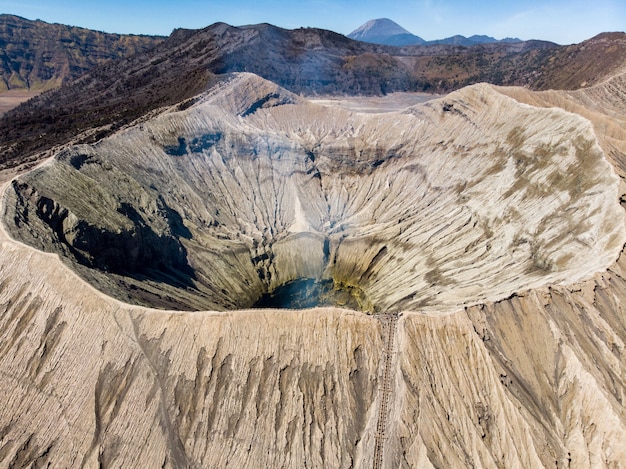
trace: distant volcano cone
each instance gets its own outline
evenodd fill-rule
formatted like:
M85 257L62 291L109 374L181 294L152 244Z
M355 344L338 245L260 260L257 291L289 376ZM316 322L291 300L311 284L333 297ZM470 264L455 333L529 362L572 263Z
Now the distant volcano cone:
M348 35L349 38L365 42L393 45L399 46L404 45L408 45L421 44L425 42L422 38L414 35L390 19L382 18L368 21Z

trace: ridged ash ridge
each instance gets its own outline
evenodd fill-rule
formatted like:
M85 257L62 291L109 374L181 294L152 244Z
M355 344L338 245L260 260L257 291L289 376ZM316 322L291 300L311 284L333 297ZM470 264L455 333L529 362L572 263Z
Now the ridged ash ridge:
M248 308L266 293L303 278L329 282L340 294L330 302L368 311L449 310L460 305L500 299L522 289L583 279L613 263L625 241L624 215L618 204L618 179L604 157L588 121L558 109L539 109L517 103L486 85L477 85L398 113L368 115L315 105L253 75L243 74L188 103L91 146L76 146L63 151L49 164L17 179L8 195L5 218L14 237L40 249L61 254L83 277L107 293L128 302L166 308L220 310Z

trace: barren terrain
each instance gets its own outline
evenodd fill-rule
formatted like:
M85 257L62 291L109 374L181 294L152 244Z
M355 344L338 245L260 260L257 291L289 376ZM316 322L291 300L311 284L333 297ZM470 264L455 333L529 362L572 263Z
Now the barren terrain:
M623 73L581 92L539 92L480 84L403 110L374 114L315 104L254 76L241 73L183 107L168 107L96 144L66 148L41 167L19 175L4 190L0 259L0 465L14 467L33 465L109 467L622 467L626 458L626 339L623 200L626 151ZM341 308L342 295L334 296L335 306L301 310L249 308L259 296L299 278L329 279L364 311ZM145 264L155 246L163 253L160 264ZM179 304L192 312L167 309Z
M24 90L10 90L0 94L0 115L1 115L12 109L16 107L20 104L39 94L39 92L36 92Z
M384 96L341 96L343 97L331 96L312 97L308 99L313 103L329 106L338 106L344 109L355 112L374 113L382 113L396 111L401 111L411 106L431 100L443 96L434 94L413 92L397 92L388 94Z

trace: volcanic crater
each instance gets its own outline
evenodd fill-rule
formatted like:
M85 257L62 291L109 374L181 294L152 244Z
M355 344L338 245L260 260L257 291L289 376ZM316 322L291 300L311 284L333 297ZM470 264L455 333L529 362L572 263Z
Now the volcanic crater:
M83 278L108 295L126 302L163 309L224 311L255 307L307 308L317 306L335 306L368 312L417 311L445 312L465 305L504 298L519 290L584 279L614 262L626 240L623 211L618 204L618 178L604 156L588 121L559 109L535 109L504 96L488 85L476 85L398 112L368 114L315 104L251 74L237 74L195 99L137 123L95 144L68 147L37 169L15 179L5 196L5 222L12 237L44 251L56 253Z

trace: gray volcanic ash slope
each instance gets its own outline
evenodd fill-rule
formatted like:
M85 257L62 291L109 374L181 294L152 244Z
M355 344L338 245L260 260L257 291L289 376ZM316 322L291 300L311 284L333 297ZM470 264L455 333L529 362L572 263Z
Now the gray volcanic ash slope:
M626 240L622 207L625 151L624 75L582 92L534 92L479 84L398 113L368 115L315 105L257 77L241 73L182 107L170 107L96 144L71 147L4 186L0 264L0 466L177 467L622 467L626 459L625 258L619 254ZM146 306L217 310L246 308L281 285L302 278L331 281L336 294L320 300L376 312L371 314L326 306L309 310L165 311ZM133 307L100 292L139 304Z
M169 112L94 145L69 148L45 166L13 181L7 204L11 235L36 247L63 255L85 278L119 299L149 306L190 309L239 309L253 306L260 298L291 282L308 280L344 290L359 310L376 311L455 308L462 304L505 297L520 289L583 278L611 264L624 242L624 221L618 200L618 180L597 144L590 124L564 111L527 108L481 84L400 113L364 115L313 105L253 75L240 75L207 94L188 110Z
M78 78L89 70L100 64L123 57L128 57L148 50L163 42L165 38L153 36L109 34L84 28L48 23L39 20L33 21L13 15L0 14L0 42L2 49L0 55L0 93L7 90L24 89L33 91L51 89Z

